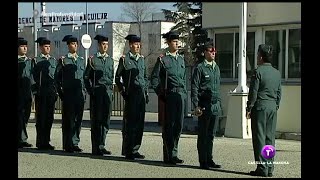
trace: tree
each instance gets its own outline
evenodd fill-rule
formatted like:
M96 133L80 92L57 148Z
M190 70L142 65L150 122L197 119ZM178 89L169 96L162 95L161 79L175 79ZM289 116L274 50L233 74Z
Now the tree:
M167 20L174 20L177 26L172 27L171 30L176 31L182 35L181 40L183 45L184 45L182 49L187 63L189 65L193 64L201 55L201 48L203 44L207 39L207 31L202 29L202 2L177 2L172 6L177 7L177 11L175 12L169 10L163 9L162 10L164 13Z
M119 23L113 23L112 29L113 29L114 36L114 40L116 44L121 44L126 42L125 38L127 35L127 31L129 31L130 27L130 23L125 23L125 20L122 13L119 18L118 16Z
M122 7L122 9L124 13L125 16L129 17L132 21L137 22L139 31L139 35L142 39L142 30L141 25L142 27L142 22L148 20L151 16L152 18L152 13L155 12L156 8L155 8L154 4L150 3L138 3L134 2L136 3L124 3Z
M154 3L146 3L136 2L134 3L123 3L122 7L123 15L127 17L133 22L137 23L138 29L138 35L141 39L149 39L149 43L150 43L150 39L152 39L151 42L152 42L156 41L156 34L150 34L150 32L143 32L142 25L144 21L146 21L151 20L152 14L152 13L156 12L157 8L155 7ZM143 49L145 48L142 47L147 47L142 44L141 48L141 52L144 56L147 63L146 64L148 67L148 73L151 74L151 71L154 64L151 60L156 59L156 55L157 57L160 53L158 48L157 50L157 46L150 44L148 44L148 48ZM122 33L121 32L121 29L115 30L119 32L118 34ZM145 38L142 36L146 35L146 37Z

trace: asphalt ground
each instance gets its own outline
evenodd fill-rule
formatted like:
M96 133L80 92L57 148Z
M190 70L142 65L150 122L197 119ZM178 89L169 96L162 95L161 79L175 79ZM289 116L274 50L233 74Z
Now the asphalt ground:
M215 162L222 165L222 169L208 170L199 169L197 150L197 136L190 134L182 134L179 143L179 157L185 161L184 164L173 166L162 163L162 141L160 127L149 124L146 124L140 153L145 155L146 159L130 161L125 159L121 154L122 137L121 132L121 123L111 123L111 128L107 136L106 144L106 148L113 153L109 156L95 156L91 155L91 139L90 126L84 121L83 127L80 135L81 141L79 145L84 151L80 153L69 154L62 151L62 135L61 124L57 122L53 125L51 133L51 144L57 148L52 151L39 151L35 147L20 149L18 151L18 178L25 178L39 177L50 178L59 177L76 178L127 178L131 177L138 178L237 178L249 178L254 176L248 175L248 172L255 169L252 145L251 139L241 139L221 137L215 138L213 156ZM275 161L282 164L275 165L274 178L301 178L301 141L276 139L276 152ZM29 123L27 128L29 135L29 142L35 146L36 131L34 123Z

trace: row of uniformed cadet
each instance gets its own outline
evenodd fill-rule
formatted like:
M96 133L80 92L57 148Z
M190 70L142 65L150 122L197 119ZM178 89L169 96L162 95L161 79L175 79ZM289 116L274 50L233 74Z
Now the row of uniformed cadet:
M37 128L37 137L47 137L42 144L52 147L49 143L50 139L50 130L52 125L54 104L58 94L63 102L62 115L63 149L68 152L81 151L78 145L86 90L91 97L90 108L92 153L96 155L111 154L111 152L105 149L105 143L106 135L109 129L112 97L112 82L114 74L113 64L113 60L106 52L108 48L108 38L98 34L94 39L98 40L99 50L95 55L89 57L87 67L84 67L84 59L76 54L77 46L77 39L71 36L67 36L62 40L67 42L69 53L61 58L57 61L49 55L50 49L50 41L44 38L36 41L40 43L40 48L48 51L41 51L40 57L42 61L34 61L34 69L36 89L43 88L39 90L42 99L38 97L40 102L44 101L47 105L38 106L36 102L36 112L43 116L37 116L37 126L45 128ZM165 104L165 120L162 125L163 149L164 162L171 164L181 163L185 162L178 157L178 144L183 125L186 92L185 67L184 57L177 53L178 49L178 41L179 35L173 32L169 32L163 36L167 41L169 47L167 52L159 57L152 73L151 81L151 85L159 97ZM135 35L130 35L125 38L129 41L130 52L120 58L119 65L116 73L115 80L121 94L125 100L125 110L123 122L123 148L122 153L127 159L144 158L138 151L141 145L144 126L145 110L145 106L148 101L148 82L145 62L143 56L139 54L140 50L140 38ZM46 133L46 136L42 136L41 133ZM41 62L46 65L39 66ZM40 113L47 114L46 116Z
M22 38L18 38L18 60L19 70L18 74L19 94L19 102L18 111L19 115L18 132L18 148L33 146L27 142L27 137L26 126L30 115L32 99L32 93L35 97L36 121L36 128L37 134L36 147L41 150L53 150L55 147L50 144L50 139L51 129L54 117L55 102L56 102L58 95L62 101L62 130L63 150L67 152L80 152L83 150L79 147L81 126L83 115L84 105L87 93L91 96L90 107L91 131L92 154L97 155L111 154L111 152L105 149L105 141L109 128L113 97L114 61L107 53L108 47L108 38L99 34L93 39L97 40L99 49L97 53L89 57L87 66L85 67L84 58L77 55L78 43L77 38L71 35L67 35L61 40L67 43L69 53L57 60L50 55L50 40L44 37L39 37L36 41L39 45L41 51L40 55L32 59L26 57L27 47L27 41ZM140 50L140 38L135 35L129 35L125 38L130 41L130 52L125 56L121 57L120 62L128 62L123 60L133 60L129 70L123 63L118 69L116 81L118 85L123 91L122 95L129 94L129 89L134 90L140 90L142 96L136 96L141 99L134 99L128 96L124 97L126 101L124 124L123 133L124 131L123 148L124 154L128 159L141 158L145 158L138 151L142 141L144 122L145 105L148 101L147 92L148 87L146 69L143 56L139 54ZM120 77L125 85L120 82ZM126 73L130 71L129 76Z
M66 152L83 151L78 147L86 91L91 96L90 107L92 154L97 155L111 154L111 152L105 149L105 142L110 124L111 105L113 97L113 86L114 70L113 59L106 53L108 48L108 38L98 34L94 39L98 41L99 52L88 58L88 65L84 67L84 59L76 54L77 46L77 39L72 36L67 36L62 40L67 42L69 53L57 61L49 55L50 49L50 41L45 38L40 38L36 41L40 44L41 54L32 60L25 56L27 42L23 39L18 39L19 85L24 87L24 91L19 92L19 137L18 142L20 147L28 147L33 146L27 142L26 125L30 114L31 90L35 95L36 107L37 145L38 149L55 149L50 144L50 131L53 119L54 104L58 93L63 103L62 113L63 143L63 148ZM160 55L153 69L151 77L151 86L159 97L160 102L164 104L164 121L162 122L163 154L164 163L171 164L184 163L178 156L178 145L183 125L185 103L185 98L187 98L185 61L183 56L178 53L178 44L179 34L171 31L163 35L169 46L165 54ZM141 145L144 127L145 107L149 101L148 94L148 80L144 58L140 53L140 37L133 35L128 35L130 51L120 58L119 65L115 75L115 81L121 94L125 101L122 133L123 137L122 152L126 159L145 158L138 152ZM213 161L212 151L214 138L221 109L220 82L220 70L215 61L216 50L212 43L206 43L203 48L203 57L195 66L192 77L192 83L191 98L195 113L200 114L198 118L198 134L197 145L200 168L205 169L222 167ZM252 78L247 111L252 113L253 127L252 125L255 160L262 160L258 154L264 144L274 144L274 134L277 110L279 106L281 94L280 76L270 67L270 48L266 45L260 45L258 53L258 57L261 61ZM265 119L257 113L264 105L266 101L268 107L272 116L271 120ZM258 166L257 170L250 173L251 175L272 176L273 166L269 167L269 172L261 169L265 166ZM258 123L271 122L270 129L264 132ZM268 141L261 140L266 133ZM269 88L274 88L274 92L268 91ZM277 76L268 76L268 74L277 74ZM264 101L264 96L270 98Z

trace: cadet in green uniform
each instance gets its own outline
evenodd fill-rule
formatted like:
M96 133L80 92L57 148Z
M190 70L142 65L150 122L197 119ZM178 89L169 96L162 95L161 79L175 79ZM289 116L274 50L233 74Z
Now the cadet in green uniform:
M39 37L36 41L39 45L41 52L39 56L34 58L35 64L33 73L33 77L36 83L34 87L33 86L33 91L35 95L36 117L36 132L37 130L36 146L41 150L53 150L55 146L49 145L51 132L52 124L54 119L54 115L55 103L57 99L57 94L56 89L54 83L54 73L56 69L57 65L57 61L54 57L50 56L50 40L44 37Z
M271 63L272 55L272 46L263 44L258 46L258 67L253 73L251 80L248 98L247 107L247 118L251 118L252 138L254 153L255 162L259 162L255 171L251 171L250 174L254 176L265 176L272 177L274 168L273 162L274 158L267 159L263 157L261 153L262 149L265 145L270 145L275 146L275 133L277 121L277 111L279 108L281 97L281 76L280 72L276 69L272 67Z
M105 149L105 144L106 136L109 130L110 122L110 117L112 109L113 93L114 66L114 60L107 54L108 46L108 37L100 35L96 35L94 39L98 41L99 51L93 56L89 57L84 77L84 81L87 92L90 94L90 108L91 128L91 132L92 154L97 155L111 154L111 152Z
M82 150L78 145L80 141L80 133L83 115L84 106L86 95L84 84L84 78L85 65L84 58L77 55L77 51L78 43L77 38L71 35L68 35L63 38L62 42L67 42L69 53L65 57L63 56L59 59L59 63L56 72L55 77L57 89L61 100L62 100L62 123L63 145L63 149L67 152L81 152Z
M220 82L220 71L218 66L215 61L216 51L212 43L209 42L204 45L204 59L199 63L195 65L195 67L192 78L192 89L191 94L193 106L196 110L203 114L198 117L198 136L197 143L198 155L200 164L200 168L205 169L209 169L209 167L216 168L222 167L213 161L212 153L214 138L216 132L219 119L219 116L221 112Z
M170 164L183 163L184 161L178 158L178 144L180 135L181 135L183 124L185 108L186 88L186 82L185 78L186 74L184 57L177 53L178 49L178 42L179 34L171 31L163 35L163 36L167 41L169 48L165 55L162 55L158 58L152 73L151 82L152 87L161 100L165 102L165 119L162 123L163 152L164 162Z
M27 50L27 46L28 42L23 38L18 38L18 148L28 147L32 147L32 144L27 143L28 136L26 128L29 120L31 111L32 99L31 85L33 81L32 76L33 61L29 58L26 56Z
M124 117L123 119L124 123L123 130L123 153L126 159L134 159L136 158L143 159L146 157L138 152L141 145L142 141L144 127L145 113L145 107L148 102L148 86L147 69L145 63L144 57L140 53L140 37L133 35L128 35L125 39L129 40L129 44L130 50L126 55L121 57L120 59L118 68L116 72L115 81L118 87L119 91L123 97L125 101Z

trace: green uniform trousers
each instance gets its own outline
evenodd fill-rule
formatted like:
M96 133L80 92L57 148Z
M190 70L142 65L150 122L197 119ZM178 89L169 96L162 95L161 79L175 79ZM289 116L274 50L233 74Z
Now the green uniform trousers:
M80 134L83 116L84 104L85 98L84 94L82 90L65 89L64 91L62 107L62 129L63 145L63 149L65 150L69 150L73 148L73 146L78 146L78 145L80 141Z
M141 145L142 141L143 133L144 129L145 113L145 109L146 103L144 90L140 88L136 88L135 91L129 89L129 93L128 98L125 102L124 116L123 121L124 121L123 126L123 143L122 148L123 146L122 154L128 156L137 153Z
M35 117L36 115L36 146L39 147L47 146L49 144L50 140L51 130L54 118L55 103L57 99L57 97L56 93L52 92L52 88L50 88L51 90L45 89L47 88L42 88L39 93L35 95L35 100L36 112Z
M275 135L277 119L277 115L276 102L270 101L265 101L263 106L257 106L259 107L254 106L251 111L251 122L252 134L252 138L254 153L254 157L256 162L259 162L256 169L267 174L273 173L274 167L273 162L274 158L266 159L261 155L262 148L266 145L270 145L275 146ZM262 104L264 103L260 103L258 104Z
M198 129L197 146L199 162L202 163L207 163L212 161L213 159L212 155L213 147L214 137L216 133L219 119L219 116L211 113L210 110L204 110L203 115L198 117Z
M181 133L182 132L185 108L185 100L186 96L184 93L180 92L169 92L166 97L165 104L165 121L163 122L162 129L163 149L163 153L164 161L171 161L173 157L177 157L178 155L178 144Z
M93 92L94 93L90 95L90 100L91 132L92 153L97 153L99 149L105 146L105 144L106 136L109 130L110 126L110 119L112 108L112 90L107 90L105 86L101 86L94 88Z

